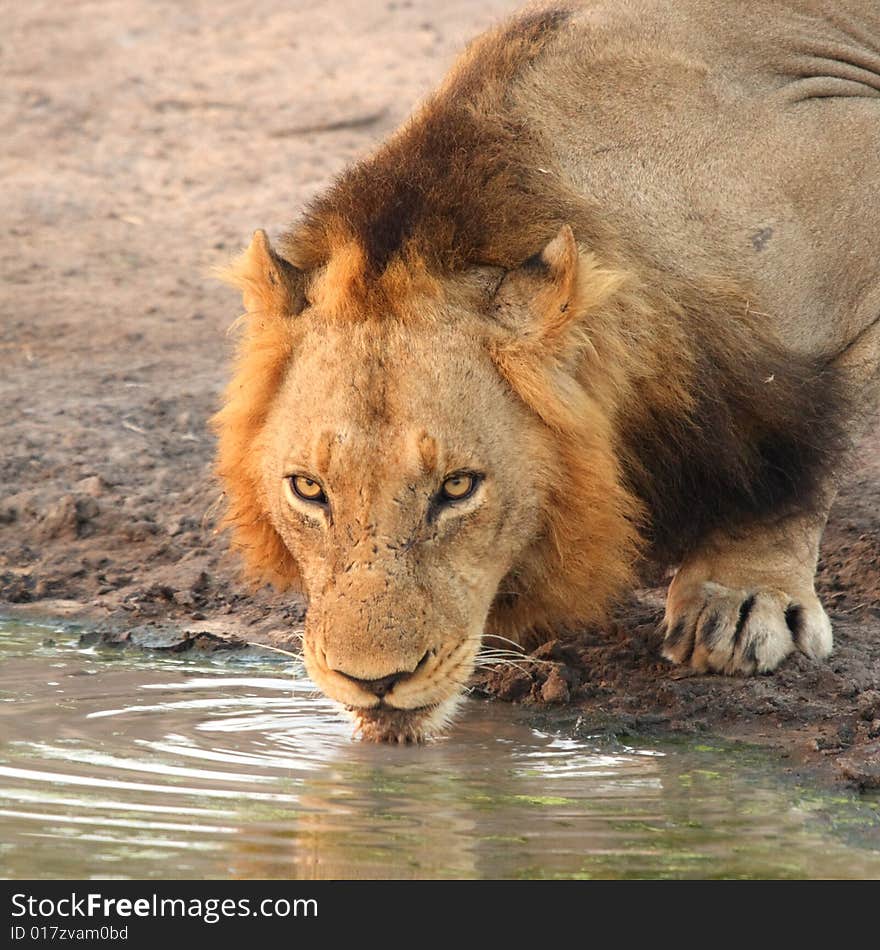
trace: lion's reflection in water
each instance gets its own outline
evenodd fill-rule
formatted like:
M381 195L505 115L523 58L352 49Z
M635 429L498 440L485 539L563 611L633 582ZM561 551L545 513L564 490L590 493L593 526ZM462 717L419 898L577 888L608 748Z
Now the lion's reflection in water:
M580 872L586 855L613 852L616 834L608 819L627 811L647 820L657 812L654 802L662 786L654 755L604 749L589 742L565 740L528 728L513 709L471 702L451 737L422 747L380 747L370 744L339 745L324 766L302 773L297 806L253 815L234 840L229 871L239 877L287 877L307 879L414 878L476 878L541 874L549 864L551 874L572 875ZM296 734L275 737L293 750L298 744Z

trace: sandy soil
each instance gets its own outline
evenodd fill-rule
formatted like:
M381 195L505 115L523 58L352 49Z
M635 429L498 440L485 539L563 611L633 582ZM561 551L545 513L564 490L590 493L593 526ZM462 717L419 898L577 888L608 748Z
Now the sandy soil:
M234 296L205 275L240 248L257 225L277 234L340 167L394 127L441 74L464 39L515 4L508 1L332 0L319 4L259 0L186 3L128 0L70 4L36 1L7 7L0 47L0 170L6 187L0 193L2 294L0 405L0 610L87 617L115 638L146 646L217 646L210 633L295 645L302 605L264 593L248 596L214 526L218 488L210 473L213 442L205 422L218 405L231 344L225 332L239 308ZM662 590L639 591L609 629L540 648L540 657L554 662L481 674L477 690L516 702L580 704L612 729L705 730L771 743L796 763L824 763L824 772L864 786L880 782L880 435L871 436L833 514L823 549L820 584L835 623L837 648L829 664L818 666L796 657L774 676L748 680L684 675L658 658Z

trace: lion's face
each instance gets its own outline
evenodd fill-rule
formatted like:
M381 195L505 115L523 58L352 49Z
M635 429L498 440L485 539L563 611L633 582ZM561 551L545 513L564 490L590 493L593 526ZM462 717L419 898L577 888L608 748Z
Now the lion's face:
M329 328L305 312L296 355L273 404L259 446L262 489L274 528L295 558L309 602L305 636L305 659L310 676L325 693L354 711L365 736L393 740L421 739L447 720L473 668L489 610L503 578L538 529L543 502L540 467L534 463L545 453L541 430L501 380L484 347L462 324L406 326L396 322Z
M365 738L394 741L419 740L437 732L448 719L472 671L485 630L514 639L557 630L563 625L599 617L605 604L630 578L637 540L634 501L622 486L609 415L593 388L605 386L607 360L593 347L582 323L614 293L617 277L581 260L570 229L563 229L541 254L486 290L479 275L462 276L410 294L406 280L390 287L388 309L351 300L338 268L313 277L274 255L262 231L226 276L244 291L247 319L236 372L216 422L220 437L218 471L226 487L229 523L252 579L302 591L309 597L304 654L310 675L327 694L353 711Z

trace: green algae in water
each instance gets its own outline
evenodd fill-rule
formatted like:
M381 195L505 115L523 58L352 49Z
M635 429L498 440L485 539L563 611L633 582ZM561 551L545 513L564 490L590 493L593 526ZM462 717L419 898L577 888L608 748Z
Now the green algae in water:
M824 792L794 780L763 750L723 742L597 737L570 716L556 719L502 704L472 703L449 737L424 748L392 748L351 742L351 728L331 703L317 694L296 662L260 653L173 657L100 647L80 648L77 632L69 627L0 622L0 875L7 877L252 877L597 878L880 877L880 810L877 798Z

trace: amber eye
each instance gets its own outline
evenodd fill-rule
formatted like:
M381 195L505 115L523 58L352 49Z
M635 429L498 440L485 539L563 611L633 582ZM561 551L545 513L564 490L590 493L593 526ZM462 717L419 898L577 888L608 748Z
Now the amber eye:
M327 501L327 497L320 483L304 475L296 475L289 478L289 483L294 493L300 498L308 502L320 504L325 504Z
M443 483L441 489L441 498L448 501L458 501L469 497L476 489L478 482L477 476L466 473L457 473L447 478Z

